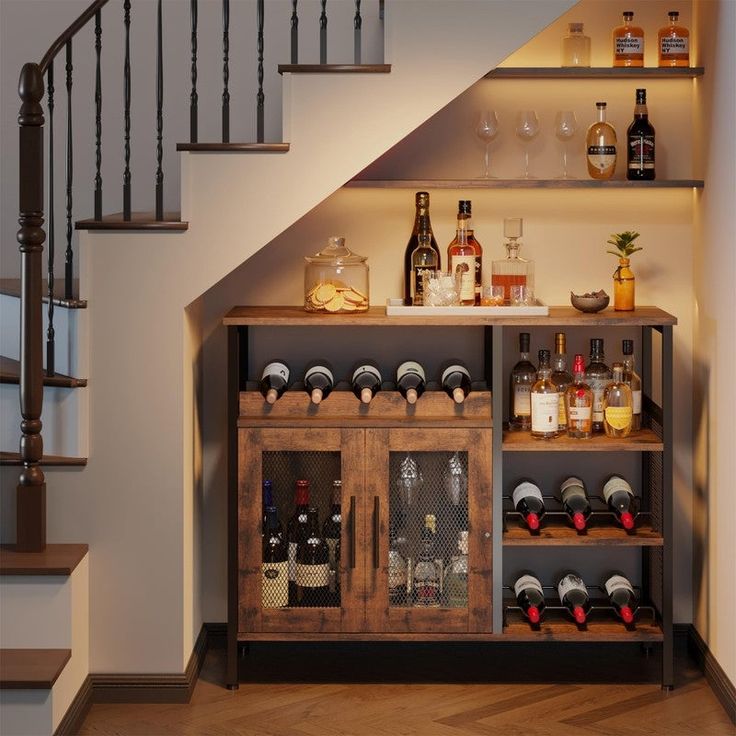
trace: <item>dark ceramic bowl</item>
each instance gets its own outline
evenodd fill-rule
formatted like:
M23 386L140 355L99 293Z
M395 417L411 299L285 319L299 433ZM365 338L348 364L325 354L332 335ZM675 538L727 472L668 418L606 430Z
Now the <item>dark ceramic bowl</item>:
M571 305L583 313L596 313L606 308L610 302L610 297L605 292L596 296L590 296L576 295L571 292Z

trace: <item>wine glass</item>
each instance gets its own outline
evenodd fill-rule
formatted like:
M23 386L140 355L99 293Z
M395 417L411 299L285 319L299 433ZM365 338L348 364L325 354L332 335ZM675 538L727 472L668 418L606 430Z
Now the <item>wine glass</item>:
M563 143L562 154L562 174L560 178L566 179L569 178L567 168L567 155L568 141L573 138L577 130L577 120L574 111L566 110L556 112L554 129L555 135Z
M483 178L495 178L490 175L490 155L489 151L491 141L494 140L498 133L498 117L494 110L485 109L481 111L475 129L475 134L485 145Z
M532 110L524 110L517 113L516 135L524 144L524 171L523 178L527 179L531 178L529 174L529 159L528 144L536 137L539 132L539 120L536 111Z

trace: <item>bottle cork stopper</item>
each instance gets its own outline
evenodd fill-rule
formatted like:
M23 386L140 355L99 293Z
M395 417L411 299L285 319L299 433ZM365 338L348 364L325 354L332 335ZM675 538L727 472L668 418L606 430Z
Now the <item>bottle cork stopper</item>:
M278 391L274 388L270 388L266 394L265 399L268 404L273 405L277 401L278 397Z
M311 399L312 403L316 404L320 404L322 400L323 396L323 391L319 388L314 388L311 394Z
M366 387L361 390L361 402L368 405L371 401L373 396L371 389Z
M456 404L460 404L464 403L465 395L461 387L456 387L453 392L453 398Z
M416 389L412 388L407 390L406 399L407 403L412 405L416 403L418 396Z

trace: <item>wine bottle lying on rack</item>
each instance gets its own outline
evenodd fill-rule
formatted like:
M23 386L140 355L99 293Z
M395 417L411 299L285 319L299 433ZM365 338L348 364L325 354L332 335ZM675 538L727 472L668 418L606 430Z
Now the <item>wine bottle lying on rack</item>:
M582 579L576 573L568 573L559 580L558 587L558 594L562 605L568 609L577 623L582 624L586 623L587 615L590 611L591 606L588 591Z
M305 370L304 383L305 390L310 396L312 403L317 404L328 397L334 387L334 375L331 365L326 361L312 361Z
M570 477L560 485L559 498L565 511L571 520L575 528L580 532L584 531L587 525L587 521L591 514L592 510L582 481L576 477Z
M629 483L624 479L617 475L613 475L605 484L603 488L603 495L609 509L613 512L620 523L626 530L630 530L634 529L635 523L634 519L638 505L636 497Z
M284 361L278 360L271 360L264 368L259 386L260 391L268 404L274 404L283 394L288 389L290 374L290 370L288 366Z
M528 574L524 574L518 578L514 585L514 591L516 598L518 604L526 618L533 624L537 624L541 621L545 608L545 602L543 588L541 583L534 575Z
M638 598L631 583L625 576L618 574L612 574L605 582L604 587L610 602L620 617L627 625L634 621L634 615L638 605Z
M465 399L471 391L471 379L470 374L467 368L461 361L455 360L446 365L441 375L441 384L444 391L458 404L463 403Z
M405 361L397 367L396 382L399 391L409 404L415 404L418 399L423 393L426 387L426 376L423 367L417 361Z
M378 364L371 360L363 360L354 369L351 379L352 390L356 397L364 404L369 404L378 391L380 391L382 382L382 377Z
M521 514L525 522L530 530L535 531L539 529L541 520L545 513L545 507L541 491L538 486L529 481L523 481L516 486L512 493L512 499L516 511Z

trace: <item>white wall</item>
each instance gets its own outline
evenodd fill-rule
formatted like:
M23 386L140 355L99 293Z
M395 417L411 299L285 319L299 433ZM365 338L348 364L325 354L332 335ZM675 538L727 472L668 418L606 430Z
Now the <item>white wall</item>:
M736 96L734 39L736 35L736 4L730 0L699 0L695 5L700 44L700 61L708 71L697 86L694 107L699 145L698 161L707 183L696 209L695 307L694 402L693 430L695 439L694 458L694 588L695 626L732 682L736 682L736 640L731 613L736 605L736 574L733 569L736 556L736 506L733 502L733 479L736 475L736 443L733 425L733 414L736 407L736 388L732 376L736 353L736 257L733 245L733 234L736 229L736 148L734 144L733 127L736 116Z

